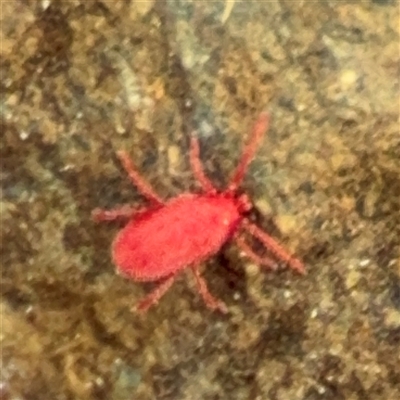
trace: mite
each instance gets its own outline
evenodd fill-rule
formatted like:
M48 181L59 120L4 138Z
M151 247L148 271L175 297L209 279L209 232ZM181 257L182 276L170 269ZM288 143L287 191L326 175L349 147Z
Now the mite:
M200 272L200 266L205 260L218 253L226 242L234 240L239 248L254 262L271 269L276 269L276 263L270 256L286 263L290 267L300 273L305 272L302 262L288 254L281 245L247 218L252 207L249 197L238 189L247 169L254 156L269 125L269 114L264 112L260 115L253 128L248 142L226 190L218 190L205 175L200 159L198 139L192 135L190 146L190 163L193 173L201 188L201 193L184 193L165 202L140 175L135 168L126 152L120 150L117 155L132 182L150 203L149 207L139 208L126 205L111 210L95 209L92 214L95 221L110 221L123 218L128 222L117 235L112 244L112 257L118 272L131 279L144 282L157 281L157 287L138 303L137 310L144 311L158 302L171 286L179 273L188 268L193 272L198 289L208 308L226 313L228 307L209 292L206 282ZM258 255L244 237L252 236L265 246L269 256Z

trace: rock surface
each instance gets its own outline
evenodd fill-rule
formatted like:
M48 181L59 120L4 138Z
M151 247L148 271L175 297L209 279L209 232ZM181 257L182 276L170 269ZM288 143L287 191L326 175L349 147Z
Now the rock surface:
M2 3L1 40L1 241L1 356L0 399L215 400L392 400L400 398L400 258L399 9L396 1L327 2L251 1L56 1L45 0L34 2L6 2ZM123 173L113 153L125 148L161 196L168 197L196 188L188 165L188 139L195 128L200 139L207 173L221 187L227 182L253 121L264 108L273 116L271 128L247 175L244 186L258 207L256 220L305 261L308 273L304 278L284 269L276 274L253 266L231 246L210 262L204 273L211 291L227 303L231 312L225 316L208 311L195 291L192 278L184 274L155 308L142 317L129 310L154 285L131 282L115 274L108 250L118 225L94 224L89 216L93 207L111 207L123 203L145 204Z

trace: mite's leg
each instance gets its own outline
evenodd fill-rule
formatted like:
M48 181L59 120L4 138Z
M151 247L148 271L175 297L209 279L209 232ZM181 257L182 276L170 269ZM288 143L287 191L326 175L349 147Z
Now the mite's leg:
M249 141L245 147L243 151L242 156L237 166L230 183L229 188L231 190L235 190L240 184L245 174L247 169L255 154L265 133L268 128L269 122L269 114L263 111L258 118L252 130Z
M297 271L302 274L305 274L305 269L303 263L299 260L293 257L279 244L270 236L262 230L256 225L252 223L247 220L243 220L242 225L244 229L245 229L262 243L271 252L280 259L285 262L293 269Z
M192 268L195 277L198 290L207 306L208 307L213 310L218 309L223 313L227 313L228 311L227 307L224 302L215 298L208 290L206 282L201 275L198 266Z
M141 300L134 309L140 312L145 312L153 305L157 304L160 299L167 291L171 286L175 280L175 276L171 276L158 285L156 288Z
M266 256L262 257L256 254L240 235L235 236L235 240L238 246L254 263L265 266L273 270L277 270L277 265L275 261L270 258Z
M138 189L141 193L144 196L150 201L159 205L164 203L162 199L158 196L152 188L140 175L136 170L130 159L128 155L125 151L119 151L116 153L124 168L132 182Z
M127 205L122 205L120 207L108 210L97 208L92 211L92 217L96 222L107 221L112 221L116 219L129 219L139 213L144 211L146 208L139 208Z
M210 180L206 176L204 172L203 167L199 155L200 152L199 147L198 139L192 136L191 140L190 157L190 162L193 173L195 177L202 187L204 191L208 193L211 192L215 192L216 190Z

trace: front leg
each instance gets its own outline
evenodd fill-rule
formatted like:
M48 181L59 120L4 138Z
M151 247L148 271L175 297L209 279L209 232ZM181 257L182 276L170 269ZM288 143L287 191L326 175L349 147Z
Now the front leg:
M258 264L269 268L273 270L277 270L277 263L269 257L267 256L261 256L257 255L241 236L237 235L236 237L235 235L235 240L239 248L243 251L245 255L251 259L255 264Z
M200 152L198 139L192 135L190 146L190 162L193 173L195 177L200 184L202 188L205 193L212 193L216 192L216 190L212 183L206 176L204 172L202 164L200 158Z
M206 281L204 279L201 275L198 266L192 267L192 268L196 281L198 290L207 306L209 308L213 310L217 309L223 313L227 313L228 309L224 302L221 301L212 296L207 287Z
M293 269L302 274L306 273L304 265L301 261L294 257L290 254L277 242L270 236L256 225L245 219L244 219L242 223L242 227L253 236L263 244L266 248L278 258L289 265Z

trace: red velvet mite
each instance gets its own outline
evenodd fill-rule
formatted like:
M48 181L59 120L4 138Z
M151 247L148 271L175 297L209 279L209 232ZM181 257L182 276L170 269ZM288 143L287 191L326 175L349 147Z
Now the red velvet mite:
M172 285L177 275L189 266L193 272L196 280L198 290L209 308L227 312L226 304L211 295L199 268L202 262L216 254L226 242L233 239L239 247L253 262L273 269L277 266L271 257L258 255L245 240L243 233L250 234L265 246L267 251L300 273L305 273L302 262L292 257L275 240L245 217L253 207L247 195L239 192L238 188L251 161L268 127L269 115L262 112L253 128L250 139L235 170L227 189L223 191L217 189L205 175L199 156L199 144L197 138L191 137L190 162L193 173L202 189L202 193L184 193L167 201L162 200L136 170L126 152L120 151L117 155L132 182L149 201L151 206L138 209L127 205L111 210L94 209L93 218L98 221L109 221L122 218L127 220L127 224L117 235L112 245L112 257L119 273L136 281L159 281L158 286L138 303L137 310L145 311L159 300Z

